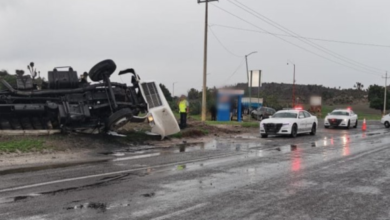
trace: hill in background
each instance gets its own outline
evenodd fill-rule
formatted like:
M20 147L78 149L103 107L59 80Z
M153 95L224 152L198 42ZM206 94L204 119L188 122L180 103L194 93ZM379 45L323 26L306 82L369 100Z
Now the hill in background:
M321 85L299 85L295 85L296 90L295 95L297 98L298 103L305 104L309 104L310 96L315 95L321 96L323 105L345 105L368 104L368 94L366 90L362 89L343 89L326 87ZM263 83L260 89L260 97L266 99L263 101L267 102L267 98L276 100L283 106L291 104L292 96L292 84L278 83ZM234 86L230 86L230 88L239 89L245 90L245 96L248 96L248 85L245 83L239 83ZM258 88L251 88L252 97L257 97L258 92Z

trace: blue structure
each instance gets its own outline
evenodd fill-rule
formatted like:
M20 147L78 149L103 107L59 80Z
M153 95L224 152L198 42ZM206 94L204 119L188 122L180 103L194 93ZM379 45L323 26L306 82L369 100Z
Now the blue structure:
M218 90L217 99L217 121L230 121L231 119L232 107L234 101L237 100L237 121L241 122L242 98L244 94L244 90L242 90L220 89L222 90ZM232 113L235 114L235 112Z
M249 97L243 97L242 100L242 104L245 109L249 109L249 103L251 103L250 109L256 109L260 107L263 107L263 98L253 98L249 99Z

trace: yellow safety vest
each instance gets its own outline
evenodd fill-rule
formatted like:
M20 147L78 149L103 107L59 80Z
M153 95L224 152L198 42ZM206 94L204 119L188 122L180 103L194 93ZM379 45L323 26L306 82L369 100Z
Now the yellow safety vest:
M187 111L187 101L185 100L181 100L183 101L179 102L179 112L182 113L186 113Z

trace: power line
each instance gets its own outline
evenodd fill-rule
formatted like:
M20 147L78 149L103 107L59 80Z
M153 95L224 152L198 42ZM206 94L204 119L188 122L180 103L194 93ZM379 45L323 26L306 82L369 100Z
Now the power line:
M241 9L254 16L272 26L292 36L297 36L301 38L296 38L299 40L319 50L345 62L355 65L360 65L361 67L359 68L365 69L369 71L373 71L374 73L373 69L377 69L374 71L377 72L379 71L384 72L381 69L363 64L359 62L348 58L344 56L330 50L309 40L304 38L298 34L281 25L265 16L254 10L242 3L236 1L236 2L241 5L238 5L230 0L228 0L230 3Z
M285 39L274 34L254 24L234 14L214 4L211 4L215 7L236 18L261 30L279 39L297 47L303 50L322 58L334 63L347 67L366 74L374 75L378 76L378 74L374 74L374 73L362 70L355 67L344 64L326 57L322 55L307 49L303 47Z
M226 84L237 72L242 66L244 63L245 61L244 58L240 64L230 76L225 80L223 84Z
M232 52L226 47L224 45L220 40L212 29L210 25L209 27L209 31L210 30L212 34L223 48L230 54L236 57L238 57L242 58L244 56L240 56Z
M306 37L294 36L285 34L271 33L278 36L279 36L295 38L302 38L319 41L329 42L345 44L358 45L363 46L382 47L386 48L390 48L390 45L382 45L378 44L362 43L354 42L335 40L324 39L318 38ZM255 32L263 34L269 34L267 35L271 34L263 31L259 31L251 29L247 29L243 28L229 26L225 25L216 24L212 24L208 26L212 26L221 27L225 28L238 30L251 32Z

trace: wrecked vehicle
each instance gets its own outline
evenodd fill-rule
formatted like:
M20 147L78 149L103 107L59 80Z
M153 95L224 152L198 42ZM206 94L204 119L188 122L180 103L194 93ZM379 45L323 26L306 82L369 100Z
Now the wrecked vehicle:
M48 72L48 81L41 80L39 85L36 78L39 73L34 68L34 62L28 66L31 75L25 75L23 70L16 70L16 81L15 86L0 76L0 126L0 130L49 130L72 131L88 131L92 133L115 132L129 122L138 123L148 122L152 128L151 133L160 135L164 137L179 132L179 128L176 120L158 84L153 81L143 82L133 69L120 70L119 75L131 74L131 82L121 83L111 82L110 77L116 70L116 64L111 60L105 60L95 65L88 73L84 73L79 79L76 71L71 67L58 67ZM88 75L93 84L87 81Z

